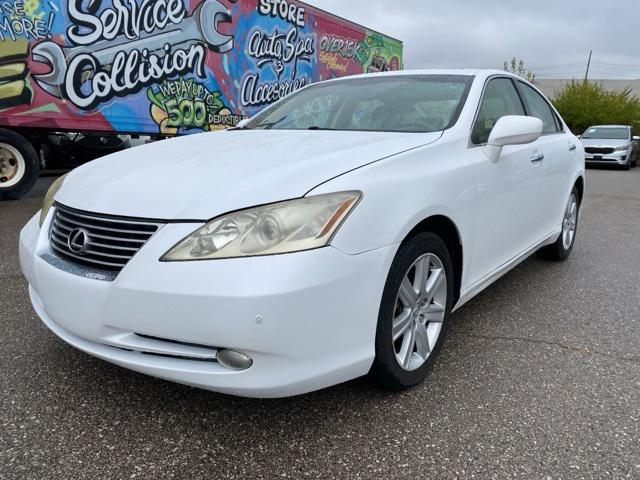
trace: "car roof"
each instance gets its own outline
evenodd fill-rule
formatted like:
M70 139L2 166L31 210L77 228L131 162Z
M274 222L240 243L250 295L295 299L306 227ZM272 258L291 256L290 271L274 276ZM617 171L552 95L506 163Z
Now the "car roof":
M344 77L340 77L332 80L354 79L363 78L390 77L414 76L421 75L451 75L470 76L484 78L497 75L507 76L527 81L516 75L505 71L493 69L461 69L420 69L402 70L373 73L368 73Z

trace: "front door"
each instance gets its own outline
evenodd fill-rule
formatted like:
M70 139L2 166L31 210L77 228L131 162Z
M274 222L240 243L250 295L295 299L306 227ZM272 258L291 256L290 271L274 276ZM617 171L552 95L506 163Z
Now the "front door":
M535 144L506 146L498 162L493 163L483 152L492 129L500 118L507 115L525 115L525 108L513 80L506 77L494 77L486 85L471 136L471 143L468 153L475 165L477 190L475 237L471 254L469 280L472 285L482 280L534 245L536 240L534 232L539 230L536 218L540 188L541 165L537 160L541 153Z

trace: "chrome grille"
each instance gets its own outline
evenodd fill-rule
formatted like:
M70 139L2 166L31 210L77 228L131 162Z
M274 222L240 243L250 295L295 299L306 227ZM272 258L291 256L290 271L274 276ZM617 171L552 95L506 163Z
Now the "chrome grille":
M50 243L53 250L60 256L72 262L98 269L119 272L128 262L156 232L162 224L147 220L118 217L92 213L76 210L56 203L56 208L50 232Z

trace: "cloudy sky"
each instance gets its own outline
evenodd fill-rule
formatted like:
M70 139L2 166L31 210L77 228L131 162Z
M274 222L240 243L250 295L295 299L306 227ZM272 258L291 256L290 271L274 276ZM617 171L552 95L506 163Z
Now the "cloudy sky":
M405 68L436 67L458 67L501 68L504 60L516 56L523 59L538 77L553 78L584 77L589 50L594 50L590 78L640 78L640 2L634 0L446 0L307 0L308 3L403 40L405 45Z

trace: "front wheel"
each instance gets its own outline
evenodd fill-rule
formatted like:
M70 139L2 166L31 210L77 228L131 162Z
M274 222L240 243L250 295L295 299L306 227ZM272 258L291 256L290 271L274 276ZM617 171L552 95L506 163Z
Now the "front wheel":
M570 196L563 219L561 234L555 243L546 247L541 250L542 255L549 260L554 261L564 261L568 259L573 249L577 232L580 204L578 190L574 187Z
M372 371L372 375L382 387L395 390L407 389L421 382L430 370L443 342L452 306L454 281L451 257L445 244L437 235L430 233L422 233L408 240L400 249L392 265L384 290L379 314L376 338L376 357Z

